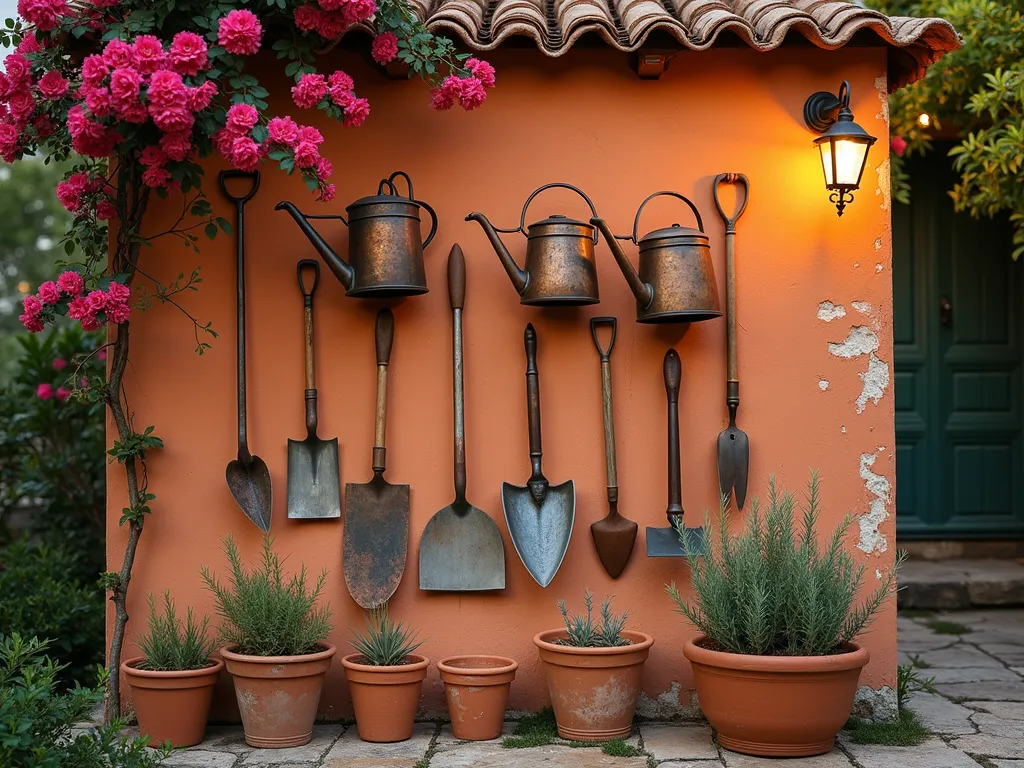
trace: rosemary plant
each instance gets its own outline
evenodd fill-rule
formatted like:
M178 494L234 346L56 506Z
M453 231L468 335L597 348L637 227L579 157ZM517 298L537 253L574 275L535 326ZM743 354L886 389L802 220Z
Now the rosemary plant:
M854 518L848 515L823 544L819 539L820 494L817 474L812 472L804 502L800 507L792 494L778 491L774 478L770 479L767 510L754 501L743 533L729 532L727 505L721 507L717 538L710 533L710 521L706 520L703 550L697 550L680 530L680 540L691 566L692 603L680 594L674 582L665 588L681 614L708 638L709 647L732 653L758 655L811 656L835 654L866 629L896 586L896 574L906 555L898 554L895 567L882 577L878 588L857 605L866 566L856 564L843 543Z
M155 671L180 671L201 669L211 665L210 657L215 648L215 643L209 636L209 618L205 613L200 621L196 620L192 608L188 608L184 624L176 613L176 608L168 590L164 592L163 615L158 614L153 594L148 595L149 612L147 632L140 637L138 641L145 658L136 666L140 669Z
M214 596L218 613L223 620L220 627L220 641L226 644L237 644L237 653L258 656L294 656L315 652L332 630L330 606L317 606L326 581L326 569L320 573L313 588L309 587L306 567L286 578L284 571L284 561L273 550L270 536L264 537L260 565L247 569L243 564L234 539L229 536L223 543L231 574L224 584L205 565L201 572L206 587Z
M584 602L587 615L579 614L570 615L564 601L558 600L558 606L561 613L568 637L559 644L576 647L616 647L629 645L630 641L620 635L628 617L628 611L618 615L614 614L611 609L611 596L606 596L600 608L600 623L595 624L593 613L593 594L588 588L584 593Z
M374 666L396 666L406 663L407 658L421 646L423 642L416 639L418 633L406 628L401 621L396 623L390 618L386 604L366 613L364 618L366 629L363 633L353 632L351 645L362 657L361 662Z

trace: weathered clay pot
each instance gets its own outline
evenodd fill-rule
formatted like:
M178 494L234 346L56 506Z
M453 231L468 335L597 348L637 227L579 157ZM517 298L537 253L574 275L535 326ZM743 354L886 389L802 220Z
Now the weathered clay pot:
M706 639L701 636L684 642L683 652L692 665L700 708L717 732L720 745L733 751L751 755L775 757L802 757L826 753L832 749L835 737L850 716L861 670L869 661L868 650L852 645L849 652L826 656L799 657L743 655L710 650L700 645Z
M341 658L354 707L358 736L365 742L397 742L411 738L423 682L426 676L429 660L425 657L413 654L408 657L409 664L390 666L375 666L359 663L360 654L352 654Z
M496 739L501 735L510 686L515 677L518 662L504 656L452 656L438 662L438 669L444 685L446 699L455 738L463 740L485 740Z
M623 631L621 635L632 642L627 646L604 648L584 648L559 645L556 641L566 638L565 630L559 629L540 632L534 637L545 671L559 735L566 739L590 741L605 741L629 736L639 693L642 669L654 640L649 634L633 631Z
M168 740L174 748L196 745L203 740L214 687L224 662L211 658L211 666L195 670L171 671L153 671L135 668L145 657L140 656L122 661L121 669L132 689L132 696L141 735L148 736L151 746L158 746Z
M324 677L329 669L336 649L331 643L321 643L324 650L305 655L266 657L238 654L233 650L238 646L230 646L221 650L227 669L232 675L247 744L260 748L282 748L300 746L310 742Z

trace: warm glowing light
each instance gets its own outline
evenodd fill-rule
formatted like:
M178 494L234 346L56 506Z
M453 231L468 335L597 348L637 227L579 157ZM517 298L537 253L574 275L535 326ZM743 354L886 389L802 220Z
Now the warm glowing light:
M931 120L929 113L921 113L918 118L918 122L920 126L926 128L930 126Z
M30 290L30 285L28 281L23 280L17 283L16 287L18 292L23 295L28 294Z
M865 156L870 145L860 141L853 141L846 139L838 139L833 142L826 141L819 144L823 168L827 187L838 186L847 186L854 187L858 186L865 161ZM833 160L833 145L835 149L835 156Z

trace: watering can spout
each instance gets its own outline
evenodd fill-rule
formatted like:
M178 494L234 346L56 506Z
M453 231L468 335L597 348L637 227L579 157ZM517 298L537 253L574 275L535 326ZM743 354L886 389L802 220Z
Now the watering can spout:
M520 269L501 240L497 231L485 216L477 211L466 216L466 221L476 221L483 229L517 292L521 295L526 289L529 276L527 272Z
M343 260L336 253L309 222L306 216L299 211L294 204L288 201L282 201L275 206L275 210L283 210L290 214L300 229L323 259L327 265L346 289L351 289L355 281L355 270ZM345 221L342 217L338 216L339 220Z
M651 285L642 281L636 269L625 254L605 220L599 217L592 217L590 223L599 229L604 237L638 304L642 309L650 306L653 300L654 292Z

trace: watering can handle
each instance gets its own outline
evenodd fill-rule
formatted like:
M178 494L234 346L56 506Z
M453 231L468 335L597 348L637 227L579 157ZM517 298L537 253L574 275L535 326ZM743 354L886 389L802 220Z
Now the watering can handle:
M381 181L378 188L378 194L384 194L385 187L390 190L389 194L396 196L403 197L399 192L395 182L398 177L404 178L407 184L408 192L406 196L410 201L425 209L431 217L432 223L430 230L422 244L424 248L431 242L437 232L438 220L435 212L431 206L425 202L415 199L412 182L408 174L403 171L396 171L387 178Z
M552 188L564 188L575 192L585 200L594 218L598 216L595 206L588 196L579 188L567 183L556 182L544 185L535 190L527 199L522 209L520 223L517 229L506 230L498 229L497 232L510 233L519 232L525 234L525 221L527 210L531 202L537 195L546 190ZM592 238L596 246L599 238L596 227Z
M250 172L234 169L221 171L218 175L219 184L224 196L236 204L244 203L248 201L255 195L259 188L261 179L260 172L257 170ZM229 192L225 182L229 179L235 179L240 178L251 180L252 184L251 190L247 194L240 196L236 196Z
M699 212L695 204L686 197L679 193L672 191L659 191L648 196L641 204L635 216L632 237L630 238L616 236L617 239L630 239L636 244L638 240L638 226L643 211L648 202L654 198L660 196L670 196L678 199L686 203L693 213L700 231L704 232L703 222Z
M726 228L726 233L735 233L735 225L744 212L749 198L749 183L747 177L740 173L723 173L716 176L713 182L713 195L715 204ZM722 183L735 184L743 187L742 192L738 192L738 208L731 218L727 215L722 206L719 196L719 188Z

